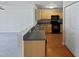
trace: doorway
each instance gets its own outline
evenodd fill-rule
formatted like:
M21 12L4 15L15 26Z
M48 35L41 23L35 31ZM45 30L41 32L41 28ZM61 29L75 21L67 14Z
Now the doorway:
M36 15L37 23L40 23L41 28L45 31L46 37L47 42L45 43L47 44L46 47L46 56L49 57L72 57L73 56L69 50L68 50L66 46L63 45L63 5L62 8L38 8L36 11ZM52 33L52 29L51 18L52 14L54 16L58 15L59 17L59 26L60 24L59 29L59 33ZM57 27L58 26L54 27L57 28Z

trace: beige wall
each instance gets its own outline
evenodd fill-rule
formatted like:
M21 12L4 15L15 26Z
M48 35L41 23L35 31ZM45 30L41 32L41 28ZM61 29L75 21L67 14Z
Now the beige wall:
M37 19L51 19L51 15L59 15L61 20L62 18L63 20L63 14L62 10L58 9L37 9L37 16L36 14Z

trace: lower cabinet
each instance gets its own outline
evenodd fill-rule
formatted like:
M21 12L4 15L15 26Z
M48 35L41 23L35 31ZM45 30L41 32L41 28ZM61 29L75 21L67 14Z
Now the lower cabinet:
M44 25L40 25L45 32L46 33L51 33L52 31L52 25L50 24L42 24Z
M46 26L46 33L51 33L52 31L52 26L53 25L49 24L47 25Z
M28 41L29 40L25 41L24 42L24 56L27 57L45 57L45 40L32 40Z
M40 25L45 32L46 33L52 33L52 25L50 24L42 24L44 25ZM63 33L63 24L60 24L60 32Z

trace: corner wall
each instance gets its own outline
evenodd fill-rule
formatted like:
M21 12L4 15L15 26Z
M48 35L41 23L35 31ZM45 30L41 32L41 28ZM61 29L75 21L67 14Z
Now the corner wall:
M14 4L10 5L12 4L7 5L3 4L0 4L0 6L1 6L6 10L0 10L0 32L20 32L26 29L27 27L27 31L29 26L29 28L33 26L34 26L36 22L35 19L35 12L34 14L35 10L35 5L31 4L15 4L17 5ZM10 3L10 2L9 1L9 3Z

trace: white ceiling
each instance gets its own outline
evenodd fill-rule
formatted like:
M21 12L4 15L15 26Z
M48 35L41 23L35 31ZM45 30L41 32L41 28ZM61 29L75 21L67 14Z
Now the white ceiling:
M54 8L63 8L63 1L0 1L0 4L9 5L17 4L15 5L22 4L34 4L38 7L36 8L46 8L46 6L51 6L49 5L54 6L56 7Z
M51 6L57 8L63 8L63 1L38 1L40 2L36 2L36 6L39 8L49 8Z

